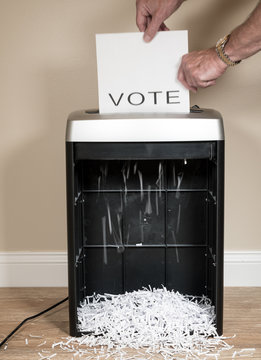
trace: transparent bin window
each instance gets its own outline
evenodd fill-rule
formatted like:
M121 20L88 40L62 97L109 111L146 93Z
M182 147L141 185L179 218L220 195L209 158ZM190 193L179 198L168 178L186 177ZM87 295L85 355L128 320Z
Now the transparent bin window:
M123 207L121 194L117 192L113 193L85 193L84 196L83 210L84 232L84 245L113 245L118 246L122 245L123 240L122 235L122 219Z
M96 294L113 293L117 294L123 292L123 286L122 263L122 254L114 248L85 248L84 267L84 283L86 287L86 295L91 295L95 292Z
M122 190L124 187L124 183L121 175L121 171L123 166L123 162L118 160L109 161L97 160L87 160L82 162L83 189L84 190L102 191L111 190Z
M207 237L207 202L206 200L207 196L205 192L192 192L189 191L185 192L173 192L168 193L167 204L167 244L173 245L180 244L205 244Z
M126 245L154 245L165 244L165 193L160 193L157 191L148 191L143 193L131 192L127 192L125 199L125 209L123 218L124 234L124 241Z
M165 282L165 248L127 248L124 255L125 259L125 290L128 291L137 290L149 286L158 288L162 286Z
M167 251L166 271L167 277L167 287L181 293L186 294L201 296L206 293L206 264L207 258L205 254L207 250L203 247L198 248L194 247L189 248L168 248Z
M183 159L181 160L171 160L167 162L167 185L168 189L207 189L207 166L208 160L204 159Z

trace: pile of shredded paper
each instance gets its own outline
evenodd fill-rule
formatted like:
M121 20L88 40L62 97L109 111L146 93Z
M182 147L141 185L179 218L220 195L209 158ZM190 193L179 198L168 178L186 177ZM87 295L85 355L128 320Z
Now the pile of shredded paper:
M218 357L220 352L232 348L216 333L214 308L207 297L195 297L181 294L173 291L169 291L164 287L160 289L145 289L119 295L106 294L86 297L84 301L78 309L79 331L86 334L79 338L74 338L72 343L78 342L79 344L97 348L97 358L130 359L152 359L157 358L166 360L175 359L206 359ZM136 355L129 357L124 349L131 349L136 350Z

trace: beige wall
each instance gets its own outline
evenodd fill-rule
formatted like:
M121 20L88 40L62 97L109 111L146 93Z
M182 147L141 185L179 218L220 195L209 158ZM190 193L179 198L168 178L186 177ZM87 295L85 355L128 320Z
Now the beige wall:
M67 114L73 110L98 106L95 49L95 33L136 31L135 20L135 0L0 0L0 120L1 124L0 153L0 251L64 251L66 246L65 170L64 147L64 136ZM260 53L236 67L228 70L215 87L200 91L191 97L191 104L214 108L223 114L226 133L226 220L225 243L226 250L261 250L261 228L260 223L261 205L261 170L260 166L261 150L261 120L260 116L261 102L261 80ZM188 0L183 6L167 23L173 29L189 29L190 50L209 47L244 19L258 1L254 0Z

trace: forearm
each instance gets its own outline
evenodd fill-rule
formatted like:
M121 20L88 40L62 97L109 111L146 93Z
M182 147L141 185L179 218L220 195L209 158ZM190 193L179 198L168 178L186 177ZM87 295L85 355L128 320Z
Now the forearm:
M235 29L232 32L228 42L225 47L225 52L229 57L232 61L242 60L251 56L261 50L261 1L259 1L258 5L246 21Z

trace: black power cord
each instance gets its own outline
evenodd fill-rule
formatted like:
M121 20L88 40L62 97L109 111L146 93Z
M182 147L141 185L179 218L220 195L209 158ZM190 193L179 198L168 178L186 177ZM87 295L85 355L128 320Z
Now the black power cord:
M8 335L6 337L0 344L0 348L6 343L8 339L16 333L27 321L32 320L38 317L51 310L60 305L68 300L68 297L66 297L66 298L48 308L35 315L29 317L25 319Z

